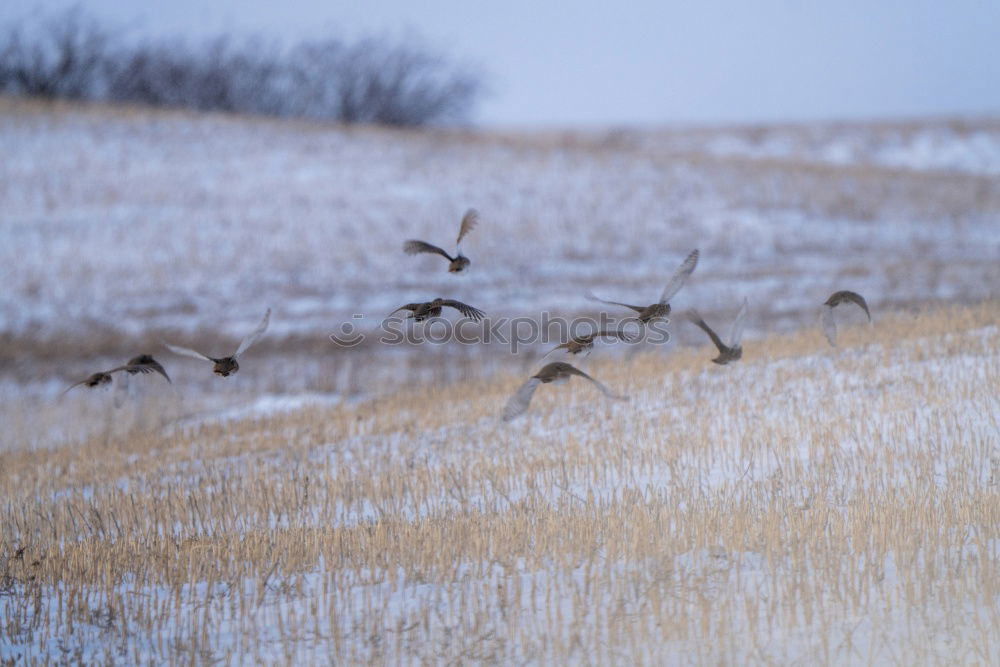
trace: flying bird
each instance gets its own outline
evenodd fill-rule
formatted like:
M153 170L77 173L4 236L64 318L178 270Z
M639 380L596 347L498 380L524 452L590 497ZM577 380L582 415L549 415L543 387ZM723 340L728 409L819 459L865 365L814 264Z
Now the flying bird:
M459 233L456 242L456 254L454 258L440 247L420 240L409 240L404 243L403 249L406 254L432 253L441 255L449 261L448 271L452 273L460 273L466 270L472 262L462 254L460 244L462 240L478 223L479 215L476 209L469 209L464 215L461 221Z
M271 310L269 307L257 328L243 339L237 350L232 356L219 358L210 357L190 348L163 343L167 348L176 354L187 356L208 361L213 363L213 372L223 378L239 371L238 357L242 354L262 336L268 327Z
M565 349L568 354L578 354L582 352L589 352L593 349L596 338L611 338L620 340L627 343L633 342L634 338L627 333L619 330L615 331L604 330L580 336L574 336L568 341L557 346L544 355L542 359L561 349Z
M429 302L411 303L401 306L390 313L388 317L402 310L408 310L412 312L408 317L418 322L441 316L443 307L450 307L459 311L462 315L478 322L486 315L483 311L455 300L437 298Z
M717 364L723 365L740 360L742 356L741 340L744 323L748 308L748 303L745 298L743 304L731 328L728 344L724 343L716 333L706 324L697 311L692 309L686 314L686 318L700 328L707 334L719 351L719 355L711 361Z
M831 346L836 346L836 340L837 330L833 315L833 310L837 305L847 302L854 303L864 310L869 322L871 322L871 316L868 306L864 297L855 292L847 290L835 291L824 303L821 315L821 320L824 333Z
M696 248L686 258L667 283L657 303L645 306L640 306L601 299L592 293L586 295L588 299L606 304L622 306L637 312L639 321L645 324L657 319L666 317L672 311L669 301L683 286L688 277L693 273L699 258L699 252Z
M64 394L76 387L82 385L92 388L109 384L113 381L112 374L122 371L125 371L131 374L138 373L151 373L155 370L147 365L134 365L126 364L106 371L102 371L91 374L90 376L71 385L61 393Z
M503 410L502 417L503 421L509 421L523 414L528 409L533 396L539 385L551 383L562 384L574 376L582 377L592 383L605 397L615 400L628 400L628 397L615 394L606 386L568 363L562 362L554 362L546 365L540 371L525 382L508 401Z

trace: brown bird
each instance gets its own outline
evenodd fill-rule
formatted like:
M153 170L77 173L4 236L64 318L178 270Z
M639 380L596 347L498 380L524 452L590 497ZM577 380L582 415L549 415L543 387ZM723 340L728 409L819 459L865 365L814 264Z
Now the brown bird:
M659 318L664 318L671 312L669 301L683 286L688 277L692 274L697 264L700 252L695 248L686 258L668 282L661 295L659 302L646 306L640 306L601 299L590 292L586 295L588 299L606 304L622 306L638 312L638 320L644 324Z
M716 333L703 320L696 310L690 310L686 315L687 319L705 331L719 351L719 355L711 361L717 364L723 365L740 360L742 356L741 340L744 322L748 308L748 303L745 299L741 308L735 319L730 333L728 345L724 343Z
M568 342L560 344L551 350L542 357L543 359L555 352L561 349L565 349L568 354L578 354L585 351L588 353L593 349L596 338L614 338L630 344L634 339L632 336L622 331L609 331L605 330L585 335L572 337Z
M411 255L421 253L433 253L441 255L449 261L448 271L452 273L460 273L466 270L472 262L462 254L460 244L462 240L478 223L479 215L476 209L470 209L464 214L460 226L460 230L456 242L456 256L453 257L440 247L418 240L409 240L405 242L403 248L406 253Z
M450 307L459 311L462 315L478 322L486 315L483 311L463 303L449 299L436 298L432 302L410 303L400 307L390 313L387 317L390 317L401 310L408 310L412 312L408 317L418 322L442 316L442 307Z
M614 393L607 387L582 371L565 362L554 362L546 365L540 371L525 382L508 401L503 410L502 417L503 421L509 421L526 412L537 388L541 384L546 384L550 383L561 384L567 381L574 375L581 377L589 381L609 399L618 400L628 400L627 396L618 395Z
M836 338L837 330L833 315L833 308L842 303L849 302L854 303L864 310L869 322L871 322L871 316L865 298L856 292L845 290L835 292L824 302L821 317L822 326L826 337L831 346L836 346Z
M261 337L268 327L271 310L269 307L257 328L243 339L237 350L231 357L213 358L189 348L163 343L166 347L174 353L208 361L213 363L213 372L219 376L226 377L239 371L238 357L243 353Z
M71 385L61 393L64 394L77 386L84 385L92 388L112 383L112 374L121 371L125 371L129 373L151 373L155 370L146 365L128 365L128 364L113 368L109 370L94 373L86 378Z

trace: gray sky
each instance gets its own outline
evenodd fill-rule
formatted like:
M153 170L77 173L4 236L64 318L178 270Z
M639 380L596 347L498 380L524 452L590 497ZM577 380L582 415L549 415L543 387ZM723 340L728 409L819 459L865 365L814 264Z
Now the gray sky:
M440 0L283 0L174 0L167 2L84 0L78 4L134 33L204 36L224 33L269 35L288 42L332 32L348 36L374 32L416 33L454 57L478 64L491 74L492 94L482 105L475 121L483 125L554 126L737 122L1000 113L1000 0L827 0L819 3L782 0L677 2L648 0L613 3L595 0L556 3L526 0L491 2ZM2 0L0 18L3 22L71 4L68 0Z

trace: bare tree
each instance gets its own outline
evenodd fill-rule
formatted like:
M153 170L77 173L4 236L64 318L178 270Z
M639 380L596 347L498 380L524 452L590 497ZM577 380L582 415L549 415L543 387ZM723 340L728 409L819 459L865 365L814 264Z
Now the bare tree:
M260 113L276 115L286 113L286 103L277 90L277 82L284 72L280 60L255 41L236 46L226 38L219 38L195 48L181 43L169 44L162 43L142 45L119 51L109 62L108 99L113 101L168 106L177 106L203 110Z
M332 73L338 94L338 119L347 122L364 122L390 125L413 126L457 120L465 116L482 90L480 78L468 69L452 66L442 57L418 45L405 42L394 44L385 39L365 38L341 51L338 67Z
M194 46L181 42L155 41L119 46L78 7L48 19L34 33L11 27L0 39L0 91L28 96L76 98L91 97L117 102L182 107L203 110L302 116L356 123L415 126L461 121L468 116L483 90L480 74L458 65L414 39L395 41L387 37L368 37L349 44L334 38L305 43L287 52L258 40L237 42L223 36Z
M63 13L51 16L32 32L29 26L9 28L0 49L0 90L21 95L45 98L67 98L74 99L99 96L102 92L101 70L106 58L109 36L79 7L74 7Z
M314 118L343 120L340 110L340 70L343 63L346 46L338 39L333 38L301 44L294 49L288 60L286 71L290 85L289 114Z

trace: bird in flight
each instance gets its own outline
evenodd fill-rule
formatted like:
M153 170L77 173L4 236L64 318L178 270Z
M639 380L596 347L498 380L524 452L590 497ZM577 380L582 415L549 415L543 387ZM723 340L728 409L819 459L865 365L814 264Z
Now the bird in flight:
M548 356L561 349L565 349L568 354L578 354L582 352L589 352L593 349L596 338L608 338L617 339L627 343L633 342L634 338L626 332L619 330L605 330L584 335L571 337L570 340L557 346L544 355L543 359Z
M529 407L533 396L539 385L551 383L562 384L574 376L579 376L589 381L607 398L615 400L628 400L627 396L617 395L607 387L584 372L565 362L554 362L548 364L524 383L507 402L503 410L502 417L503 421L509 421L523 414Z
M681 289L696 267L699 257L699 252L696 248L685 259L669 280L664 289L658 302L645 306L640 306L606 300L599 298L592 293L586 295L588 299L606 304L622 306L637 312L639 321L645 324L657 319L666 317L671 311L669 300Z
M231 356L218 358L210 357L190 348L164 343L167 348L176 354L187 356L208 361L213 363L213 372L221 377L225 377L237 372L239 368L238 357L242 354L262 336L268 327L271 310L269 307L263 318L254 331L249 334L243 339L235 353Z
M821 315L821 320L824 333L828 341L831 346L836 346L836 341L837 329L833 314L833 309L838 305L846 302L855 304L864 310L869 322L871 322L871 316L868 306L864 297L855 292L847 290L835 291L824 303Z
M723 365L740 360L742 356L742 350L741 341L744 323L748 308L748 303L745 298L743 304L735 319L731 329L728 344L724 343L718 335L706 324L697 311L692 309L686 314L686 318L704 331L718 349L719 355L711 361L717 364Z
M420 240L409 240L404 243L403 249L406 254L432 253L441 255L449 261L448 271L452 273L461 273L467 269L471 263L469 259L462 254L460 245L462 240L478 223L479 215L476 209L469 209L464 215L461 221L459 233L456 242L456 254L454 258L440 247Z
M112 375L123 370L131 374L138 373L151 373L155 370L148 365L138 364L126 364L106 371L102 371L91 374L90 376L71 385L61 393L64 394L76 387L82 385L92 388L109 384L113 381Z
M408 310L412 312L408 317L418 322L441 316L443 307L450 307L459 311L462 315L478 322L486 315L483 311L455 300L437 298L429 302L411 303L401 306L390 313L389 317L401 310Z

